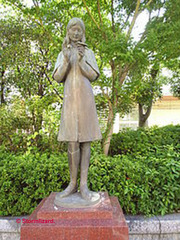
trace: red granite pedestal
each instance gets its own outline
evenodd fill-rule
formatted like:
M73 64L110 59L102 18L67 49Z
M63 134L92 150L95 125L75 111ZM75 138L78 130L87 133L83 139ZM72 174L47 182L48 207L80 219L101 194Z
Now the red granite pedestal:
M125 220L122 210L116 197L109 197L107 193L101 193L101 200L99 204L86 208L74 208L54 207L54 203L55 193L51 193L47 199L44 199L30 216L27 221L27 223L22 224L21 231L21 240L129 240L128 233L128 227Z

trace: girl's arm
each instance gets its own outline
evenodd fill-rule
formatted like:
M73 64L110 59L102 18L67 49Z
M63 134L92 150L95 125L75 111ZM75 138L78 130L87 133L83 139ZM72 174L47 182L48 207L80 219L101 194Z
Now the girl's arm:
M65 81L65 79L69 69L69 63L65 57L64 56L62 52L59 53L61 54L59 54L55 65L55 69L54 69L52 77L58 82L60 83L61 82Z
M95 81L99 76L99 71L94 54L91 50L88 50L88 52L84 57L83 56L79 62L79 64L82 74L86 77L91 81Z

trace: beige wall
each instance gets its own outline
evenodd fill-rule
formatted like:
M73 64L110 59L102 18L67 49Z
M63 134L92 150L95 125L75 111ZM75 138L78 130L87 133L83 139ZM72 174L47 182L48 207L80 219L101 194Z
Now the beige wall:
M153 109L150 116L148 120L148 125L150 126L155 125L162 126L170 124L175 124L173 125L180 124L180 109Z
M148 120L149 127L150 126L155 125L162 126L170 124L180 124L180 100L177 98L170 96L164 96L162 99L162 100L156 102L153 106L151 114Z
M148 120L148 126L159 125L157 126L162 126L170 124L180 124L180 99L170 96L165 96L160 100L158 101L153 105L151 114ZM114 132L116 133L121 129L127 127L129 127L135 129L138 127L138 108L134 108L131 114L126 115L124 118L120 118L117 116L115 121L114 128Z

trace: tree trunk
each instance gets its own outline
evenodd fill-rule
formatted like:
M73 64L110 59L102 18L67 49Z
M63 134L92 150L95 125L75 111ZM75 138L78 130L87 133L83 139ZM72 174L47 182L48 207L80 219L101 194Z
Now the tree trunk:
M5 82L3 79L3 77L5 72L6 71L2 70L1 75L2 80L1 81L1 89L0 94L1 104L4 104L5 102L4 92Z
M107 132L105 138L103 140L103 153L107 156L109 151L110 143L111 138L113 133L113 122L114 116L113 109L114 108L110 107L108 118L107 127Z
M150 103L150 104L145 113L143 113L143 105L139 104L141 103L138 104L139 110L139 127L148 127L148 119L151 113L153 100L153 95ZM154 81L159 71L159 68L155 69L152 66L151 72L151 76Z
M148 127L148 118L150 115L152 108L152 101L151 104L147 109L145 113L143 113L143 107L140 103L138 104L139 112L139 127L144 127L142 128L147 127Z
M38 132L42 129L43 118L43 114L42 109L37 109L36 122L36 124L35 131ZM38 94L42 99L44 92L43 86L42 81L42 79L39 83L38 90ZM36 139L37 147L40 148L42 147L42 137L39 133L36 137Z
M140 117L142 118L139 118L139 127L146 128L144 127L148 127L148 119L144 120L144 117Z

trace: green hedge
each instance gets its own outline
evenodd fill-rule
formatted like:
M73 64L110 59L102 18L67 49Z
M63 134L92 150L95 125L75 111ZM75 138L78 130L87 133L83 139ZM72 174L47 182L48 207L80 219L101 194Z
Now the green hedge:
M57 155L39 154L38 152L33 154L30 153L22 155L17 156L10 153L7 153L2 150L0 152L0 173L1 171L0 180L0 215L19 215L31 213L33 210L42 199L47 196L53 191L60 191L66 187L68 181L69 175L68 168L68 164L66 160L66 154Z
M97 190L107 190L110 194L118 197L121 205L125 213L132 214L138 214L153 215L169 213L180 209L180 153L177 153L172 146L166 146L166 147L159 149L157 154L150 154L147 156L136 155L136 157L128 155L122 155L111 157L105 157L102 155L94 157L94 162L90 168L90 176L92 189Z
M126 129L125 129L117 134L113 134L111 141L110 148L110 155L112 156L120 154L126 154L137 155L135 154L147 155L152 152L156 152L160 146L172 145L176 151L180 151L180 125L172 126L174 125L169 125L159 128L157 126L149 128L139 128L138 130Z
M148 157L137 154L135 156L125 155L109 157L93 152L91 159L91 163L89 171L89 185L92 190L97 191L108 191L110 195L114 195L118 197L121 205L125 213L132 214L138 214L142 213L147 215L156 214L163 214L175 211L180 209L180 154L176 151L172 145L162 147L157 149L156 153L150 153ZM27 153L23 155L12 155L1 148L0 153L0 215L19 215L31 213L40 201L47 196L53 191L60 191L66 187L69 181L69 173L66 154L51 154Z

